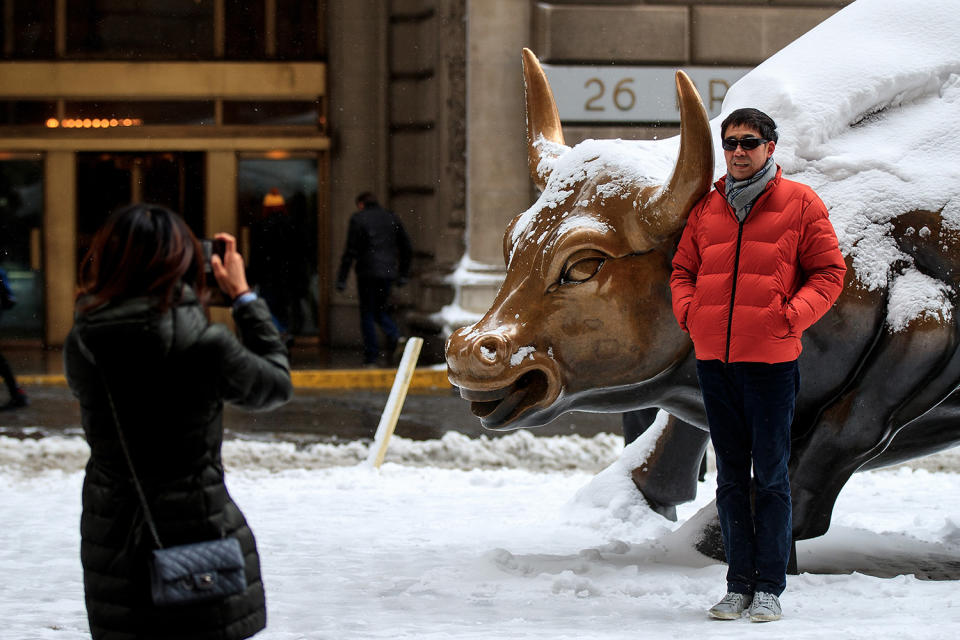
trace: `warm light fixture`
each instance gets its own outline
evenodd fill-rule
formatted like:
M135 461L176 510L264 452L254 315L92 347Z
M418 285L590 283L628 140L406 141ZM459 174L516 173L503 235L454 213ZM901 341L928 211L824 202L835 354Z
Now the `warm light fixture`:
M125 127L132 127L143 126L143 120L138 118L64 118L62 121L55 118L49 118L45 123L46 128L102 128Z

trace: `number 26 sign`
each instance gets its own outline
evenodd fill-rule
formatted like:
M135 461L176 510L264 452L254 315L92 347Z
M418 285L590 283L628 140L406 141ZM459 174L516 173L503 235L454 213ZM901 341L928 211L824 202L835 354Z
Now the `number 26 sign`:
M568 122L679 122L679 116L674 79L676 67L566 66L544 65L544 69L553 90L561 120ZM723 99L730 86L749 71L749 67L680 67L688 74L700 93L710 118L719 114Z

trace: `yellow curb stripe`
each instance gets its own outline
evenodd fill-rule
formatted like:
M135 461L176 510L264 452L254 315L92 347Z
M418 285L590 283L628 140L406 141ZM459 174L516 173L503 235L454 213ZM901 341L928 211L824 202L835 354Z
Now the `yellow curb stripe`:
M389 390L392 386L396 371L392 369L353 369L349 370L295 370L290 373L294 388L309 389L356 389ZM439 390L452 388L448 380L446 368L422 368L414 371L410 386L410 390ZM66 386L66 381L64 375L54 374L42 375L17 375L18 383L27 386Z
M352 369L348 370L295 370L290 373L295 388L318 389L376 389L389 390L392 386L396 373L395 369ZM426 390L451 389L451 385L447 377L447 369L422 368L414 370L409 389Z
M66 378L61 374L50 374L28 375L17 374L16 378L18 385L31 386L66 386Z

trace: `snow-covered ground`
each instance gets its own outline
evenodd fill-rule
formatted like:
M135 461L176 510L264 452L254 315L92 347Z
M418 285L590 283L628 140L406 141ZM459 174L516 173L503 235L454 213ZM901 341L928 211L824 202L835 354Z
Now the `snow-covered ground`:
M378 638L533 638L650 639L760 636L768 638L953 638L960 627L959 582L916 578L952 562L954 574L960 569L960 450L926 458L927 469L902 468L856 474L841 494L829 534L799 545L800 576L789 577L782 621L764 625L708 620L705 610L723 591L725 566L695 553L683 524L712 499L714 476L710 473L695 502L680 509L680 522L671 523L650 512L629 485L627 469L650 443L643 438L619 455L622 442L617 436L536 438L522 432L495 440L470 440L451 433L441 441L415 442L396 438L380 472L358 464L367 451L360 443L297 449L289 444L227 441L224 451L229 487L258 537L268 598L269 627L256 638L266 640ZM0 638L73 640L88 637L83 603L78 531L82 466L88 450L81 438L55 437L24 441L0 436L0 509L4 523L0 530ZM572 450L589 449L592 453L570 465ZM518 466L498 468L498 455Z

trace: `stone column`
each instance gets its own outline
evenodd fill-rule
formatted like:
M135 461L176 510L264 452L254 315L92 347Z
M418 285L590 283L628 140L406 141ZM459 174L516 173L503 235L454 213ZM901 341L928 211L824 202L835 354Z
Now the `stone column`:
M210 151L206 152L205 217L205 236L210 237L221 231L237 235L238 231L237 221L237 155L232 149L228 151Z
M328 3L329 45L329 105L328 114L332 147L330 154L330 199L328 267L333 275L327 283L332 289L346 237L349 216L355 209L354 197L362 191L372 191L385 203L388 199L387 154L388 150L387 101L387 67L386 63L388 3L381 0L332 0ZM360 343L359 321L357 317L355 284L352 277L345 293L331 292L329 314L331 327L335 327L330 338L333 345L351 345Z
M45 346L59 346L63 344L73 322L73 302L77 279L76 186L76 159L74 151L47 151L44 157L43 265L44 269L44 290L46 311Z
M469 262L462 269L457 295L459 307L468 314L485 312L494 298L504 271L502 237L510 220L532 204L531 184L527 164L524 91L520 49L530 45L531 3L512 0L468 0L467 47L467 255Z
M232 150L227 151L207 151L205 158L206 165L205 192L205 223L204 235L209 238L221 231L238 236L237 204L237 154ZM232 317L228 308L210 307L210 317L212 321L226 324L233 328ZM238 237L238 249L243 253L245 247L240 246L240 238ZM245 260L249 260L249 255L244 255ZM215 282L207 284L212 287Z

